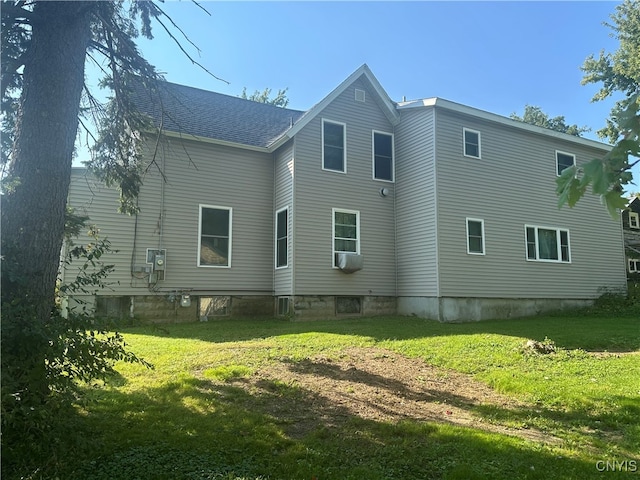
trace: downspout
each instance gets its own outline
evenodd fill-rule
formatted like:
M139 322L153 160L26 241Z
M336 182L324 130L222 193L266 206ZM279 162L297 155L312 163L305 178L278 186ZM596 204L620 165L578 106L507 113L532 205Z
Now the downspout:
M277 214L275 213L277 208L277 197L276 193L277 187L277 156L274 150L272 154L273 174L273 180L272 184L273 188L272 203L272 212L273 218L272 227L273 229L271 237L273 244L272 250L274 257L272 260L272 284L271 289L273 293L273 297L277 297L276 286L276 277L277 269L276 271L277 259ZM277 312L277 303L274 298L274 302L276 306L276 314Z
M394 177L394 186L393 205L394 227L394 239L395 273L395 288L396 310L396 314L397 312L399 287L399 275L398 252L397 211L397 202L396 198L398 193L398 185L396 173L397 171L397 162L398 160L396 156L394 164L394 171L393 173ZM395 125L393 131L394 135L393 139L394 145L394 155L396 146L395 142L396 134L396 130Z
M158 250L162 250L163 246L164 218L165 216L165 187L166 179L165 181L166 167L166 156L163 151L161 165L162 174L160 179L161 183L160 215L159 220L159 231Z
M438 220L439 216L438 199L438 189L437 162L438 156L437 141L437 137L436 133L437 129L437 111L434 105L433 110L433 125L432 129L433 147L434 156L433 161L434 208L435 242L435 248L436 284L436 298L438 309L437 317L439 321L443 321L443 317L442 313L443 309L443 304L441 296L440 275L440 263L439 248L440 236L438 230Z
M295 285L296 259L295 250L295 241L296 237L295 230L296 223L295 193L296 191L295 186L296 178L295 171L296 167L295 163L296 153L296 136L293 140L291 162L291 205L290 207L291 227L291 286L290 295L293 301L293 305L290 308L290 313L292 308L295 316L295 294L296 290Z

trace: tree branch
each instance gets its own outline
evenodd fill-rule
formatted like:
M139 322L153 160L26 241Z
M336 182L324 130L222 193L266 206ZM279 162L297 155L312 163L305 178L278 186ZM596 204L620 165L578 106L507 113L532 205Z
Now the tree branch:
M231 83L219 77L214 74L203 65L199 62L194 59L184 48L180 42L171 32L169 28L158 18L155 20L162 26L165 31L178 47L182 52L192 63L200 68L214 78L227 84ZM182 32L175 24L172 19L165 14L164 16L167 17L178 30ZM187 37L187 41L193 45L193 44ZM200 50L196 46L196 49Z

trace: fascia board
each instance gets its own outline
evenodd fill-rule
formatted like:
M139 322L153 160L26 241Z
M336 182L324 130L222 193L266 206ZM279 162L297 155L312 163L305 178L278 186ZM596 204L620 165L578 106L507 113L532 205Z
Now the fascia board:
M183 140L187 140L219 145L265 153L272 153L272 149L267 147L263 147L222 140L188 134L166 130L162 130L161 134L167 137L176 138ZM148 131L147 134L156 135L159 133Z
M481 119L501 124L507 126L550 137L554 137L563 140L568 141L589 147L607 151L611 150L612 146L604 143L536 126L461 104L437 97L397 103L398 110L417 108L431 107L442 108L447 110L472 116Z

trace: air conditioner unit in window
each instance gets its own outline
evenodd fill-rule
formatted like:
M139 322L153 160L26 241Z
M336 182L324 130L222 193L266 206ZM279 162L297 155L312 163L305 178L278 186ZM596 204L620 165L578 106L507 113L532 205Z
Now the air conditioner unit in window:
M337 253L337 259L336 264L339 269L345 273L352 273L361 270L363 267L363 256L358 254L348 253Z

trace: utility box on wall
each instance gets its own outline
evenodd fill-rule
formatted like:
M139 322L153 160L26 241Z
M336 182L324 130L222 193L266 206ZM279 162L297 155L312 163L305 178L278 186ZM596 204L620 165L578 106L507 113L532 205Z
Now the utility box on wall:
M160 280L164 280L165 276L166 268L166 249L152 249L148 248L146 256L146 263L151 265L152 272L149 278L150 282Z

